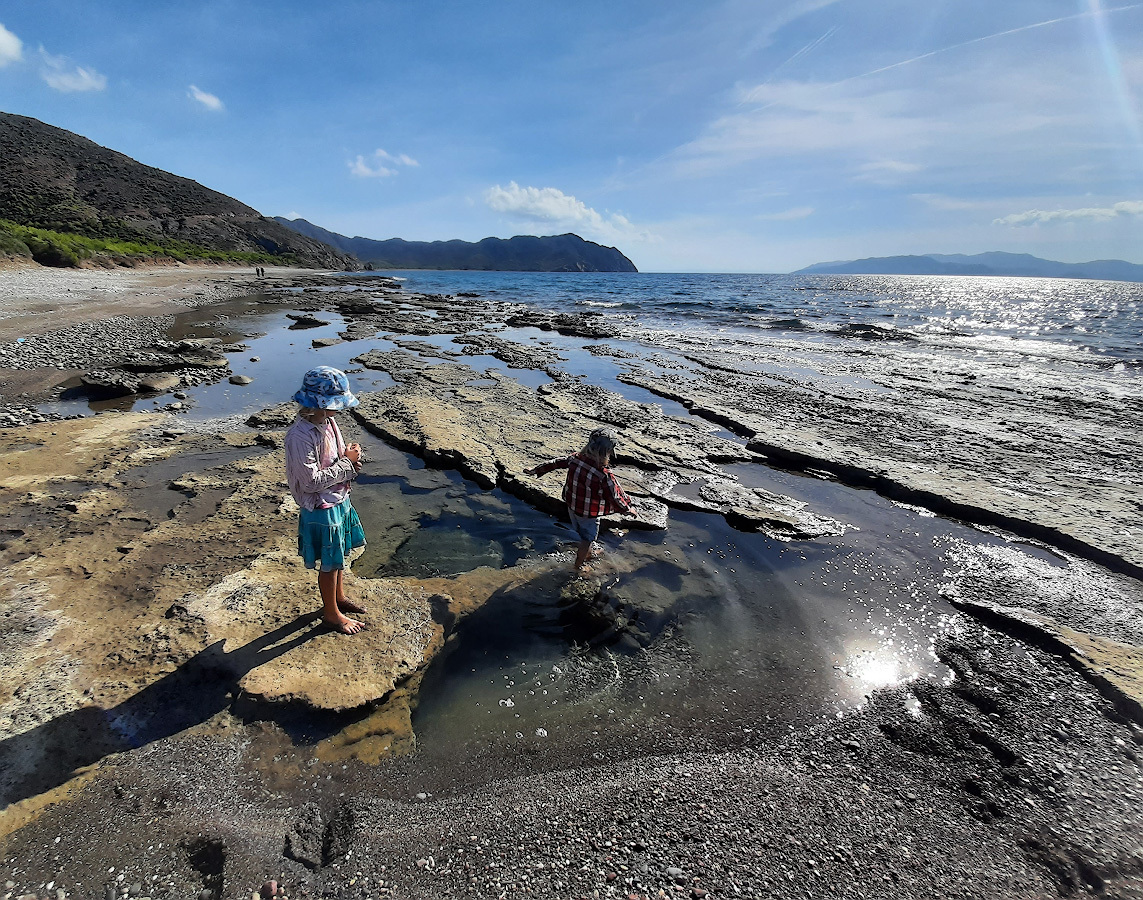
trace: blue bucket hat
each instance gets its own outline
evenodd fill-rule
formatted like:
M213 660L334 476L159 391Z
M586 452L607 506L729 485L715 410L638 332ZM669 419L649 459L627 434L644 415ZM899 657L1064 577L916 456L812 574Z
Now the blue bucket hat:
M305 407L317 409L340 410L357 406L359 402L350 391L348 379L344 372L330 366L319 366L308 371L303 378L302 388L293 396L293 400Z

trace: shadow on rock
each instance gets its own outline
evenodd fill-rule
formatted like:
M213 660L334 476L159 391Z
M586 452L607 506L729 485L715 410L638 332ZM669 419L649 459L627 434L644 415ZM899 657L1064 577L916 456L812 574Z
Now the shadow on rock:
M79 769L98 762L110 754L135 748L173 735L204 722L234 704L239 693L238 682L249 671L284 654L322 632L317 612L302 616L231 651L224 650L224 640L211 644L172 672L110 709L88 706L60 715L30 730L0 741L0 770L8 773L0 787L0 808L60 786Z

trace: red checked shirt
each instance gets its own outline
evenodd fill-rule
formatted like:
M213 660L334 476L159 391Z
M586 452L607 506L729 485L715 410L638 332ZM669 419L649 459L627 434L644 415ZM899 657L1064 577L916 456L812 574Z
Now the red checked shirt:
M568 473L562 497L575 515L584 518L596 518L617 511L630 512L630 500L619 485L610 469L598 467L577 453L565 458L555 459L536 467L535 474L541 475L559 468L568 468Z

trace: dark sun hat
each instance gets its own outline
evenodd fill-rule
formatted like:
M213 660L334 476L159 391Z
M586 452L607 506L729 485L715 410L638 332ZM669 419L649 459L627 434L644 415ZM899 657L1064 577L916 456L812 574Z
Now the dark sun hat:
M318 366L305 373L301 389L293 395L293 400L305 407L317 409L340 410L357 406L359 402L350 391L348 378L342 371L328 366Z

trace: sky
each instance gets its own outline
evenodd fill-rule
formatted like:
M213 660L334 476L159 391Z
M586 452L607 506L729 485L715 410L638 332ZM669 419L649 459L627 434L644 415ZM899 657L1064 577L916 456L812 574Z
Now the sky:
M905 254L1011 251L1071 262L1115 257L1143 264L1143 3L1106 0L581 0L468 0L155 3L132 0L0 0L0 110L31 116L237 198L267 215L299 216L345 236L439 240L572 232L622 251L644 272L787 272L816 262Z

